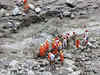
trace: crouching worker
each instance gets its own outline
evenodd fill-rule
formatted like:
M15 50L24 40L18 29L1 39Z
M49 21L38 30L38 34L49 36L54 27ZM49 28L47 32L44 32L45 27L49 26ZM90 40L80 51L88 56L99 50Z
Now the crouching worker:
M56 70L55 63L55 55L53 53L49 52L48 55L48 59L50 67L51 72L52 71L55 71Z
M43 44L41 44L40 49L39 57L40 56L41 57L45 57L45 49Z
M64 55L62 51L60 51L60 59L61 65L63 65L64 59Z

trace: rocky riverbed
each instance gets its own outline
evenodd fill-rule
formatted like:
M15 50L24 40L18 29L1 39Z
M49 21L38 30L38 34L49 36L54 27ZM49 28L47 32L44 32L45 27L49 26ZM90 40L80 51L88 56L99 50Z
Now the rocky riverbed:
M37 4L41 5L42 8L45 9L48 7L50 8L49 11L44 11L42 12L44 16L48 21L46 22L44 22L34 16L33 15L31 9L30 12L27 16L24 16L20 15L15 17L10 15L12 10L13 10L15 5L14 0L0 0L0 75L100 75L100 66L99 68L100 60L100 20L99 16L100 8L100 1L98 0L29 0L29 3L34 4L34 5ZM57 33L61 33L69 32L70 34L74 31L78 34L82 34L87 28L89 31L89 40L93 45L94 47L83 50L81 49L77 50L73 48L72 48L68 50L64 50L64 57L65 55L64 65L62 66L58 62L56 65L56 71L50 71L49 68L49 63L46 58L44 59L36 58L36 56L39 51L39 45L45 41L47 39L49 39L49 42L51 42L51 40ZM8 26L8 23L9 19L12 19L13 21L19 28L17 32L18 33L13 33L8 30L10 29L4 28ZM56 8L61 8L64 13L64 15L63 19L60 20L55 14L57 13ZM55 61L58 61L59 62L59 58ZM85 27L83 26L86 25Z

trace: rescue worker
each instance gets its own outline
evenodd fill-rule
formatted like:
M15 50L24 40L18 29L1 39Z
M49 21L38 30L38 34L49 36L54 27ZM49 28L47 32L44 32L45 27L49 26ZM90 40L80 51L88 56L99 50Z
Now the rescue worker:
M55 41L59 41L59 37L57 35L55 38Z
M40 57L44 57L45 55L45 49L43 44L41 44L40 47L40 54L39 52Z
M62 66L64 61L64 56L63 51L60 51L60 60Z
M59 42L60 40L63 44L63 35L59 34L61 35L58 35L59 39Z
M62 42L60 41L58 41L58 51L60 52L62 49Z
M85 30L85 32L83 36L83 46L86 46L88 43L88 30Z
M49 47L50 46L48 40L46 40L44 44L45 51L46 57L48 55Z
M77 50L80 46L80 43L79 36L77 36L75 43Z
M28 13L29 8L30 8L27 0L23 0L24 8L24 13Z
M68 33L66 34L67 44L67 49L70 49L70 34Z
M45 48L47 52L49 49L49 43L47 39L45 42Z
M75 45L76 35L76 33L74 31L72 36L73 37L71 37L73 41L73 45Z
M52 50L51 50L53 54L55 54L56 57L58 54L58 43L55 39L51 39L53 40L51 44L52 48Z
M63 42L63 43L62 47L63 45L63 49L66 49L67 47L67 40L65 36Z
M48 59L50 66L51 70L55 70L56 69L55 64L55 55L53 53L49 52L48 55Z

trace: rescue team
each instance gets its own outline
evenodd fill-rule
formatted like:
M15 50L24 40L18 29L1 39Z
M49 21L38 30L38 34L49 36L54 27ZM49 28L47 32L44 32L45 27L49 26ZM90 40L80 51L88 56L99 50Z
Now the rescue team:
M40 49L39 53L40 51L39 55L40 57L44 57L48 56L48 60L50 63L51 66L53 62L54 64L55 62L55 57L56 59L59 55L60 59L60 62L62 66L64 61L64 56L63 52L65 52L62 50L66 49L70 49L71 47L70 48L71 43L73 47L74 45L76 49L79 49L81 44L81 42L80 37L84 38L82 40L82 46L85 47L86 47L86 46L88 43L88 30L86 30L85 33L80 36L74 32L73 32L72 36L68 33L67 33L64 35L60 35L56 36L54 39L53 38L51 43L47 40L44 42L45 43L40 45ZM72 40L72 43L71 42Z
M70 33L66 33L65 35L57 35L54 39L53 38L51 43L50 44L49 40L45 40L44 44L41 44L40 47L39 56L42 57L46 57L47 55L48 58L48 60L50 63L51 66L54 62L55 64L55 57L56 59L59 55L60 59L61 66L62 64L63 66L64 58L64 52L63 54L64 51L62 50L66 49L70 49L72 44L73 47L74 45L76 49L79 49L81 45L84 47L86 47L88 43L88 30L84 31L86 32L81 36L82 38L82 42L80 39L80 35L79 35L74 32L73 33L71 37ZM22 0L24 1L20 0L16 0L16 4L19 5L22 1L22 3L24 6L24 13L26 14L28 12L29 8L35 8L29 4L27 0ZM41 10L38 5L35 10L36 13L39 14Z

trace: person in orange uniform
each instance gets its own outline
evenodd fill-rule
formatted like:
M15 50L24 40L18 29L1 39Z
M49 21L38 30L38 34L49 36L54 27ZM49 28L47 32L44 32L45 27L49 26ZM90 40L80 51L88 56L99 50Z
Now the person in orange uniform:
M60 59L61 65L63 65L64 59L64 55L62 51L60 51Z
M47 39L45 42L45 47L46 53L49 49L49 43Z
M59 53L61 49L62 51L62 42L60 41L58 41L58 49Z
M45 56L45 50L44 45L41 45L40 48L40 54L41 58L43 56Z
M57 55L58 51L57 44L55 40L54 38L52 44L53 54Z
M78 49L80 45L80 41L78 36L75 43L77 49Z
M48 60L50 64L51 65L55 60L55 55L51 52L49 52L48 55Z
M23 0L24 6L24 12L27 13L29 8L30 8L27 0Z

